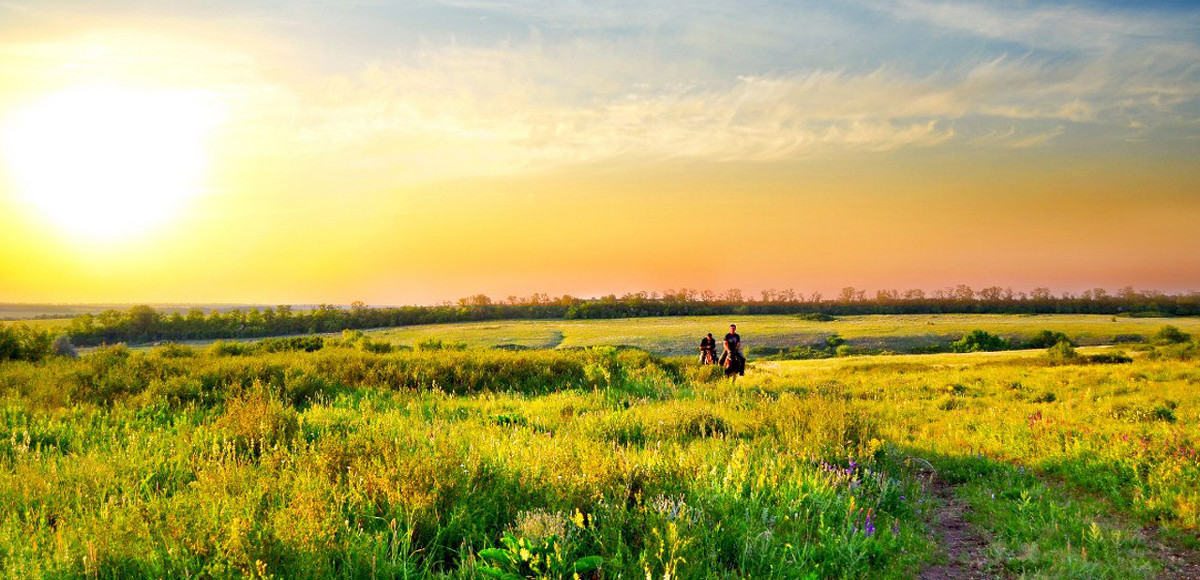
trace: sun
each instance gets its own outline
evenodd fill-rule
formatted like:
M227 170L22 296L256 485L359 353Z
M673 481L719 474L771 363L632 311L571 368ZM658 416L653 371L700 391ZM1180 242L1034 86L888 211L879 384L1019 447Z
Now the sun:
M202 192L208 168L207 141L220 116L212 100L195 91L138 89L118 86L87 86L56 92L16 113L1 128L3 161L19 196L65 233L82 240L95 241L132 237L165 224L185 208L187 202Z

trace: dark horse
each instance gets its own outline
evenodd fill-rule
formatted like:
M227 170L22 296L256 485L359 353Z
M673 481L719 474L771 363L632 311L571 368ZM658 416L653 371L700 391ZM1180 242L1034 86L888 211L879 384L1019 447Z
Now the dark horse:
M723 365L725 377L734 379L740 375L744 375L746 360L739 350L728 351L722 352L721 361L722 367Z

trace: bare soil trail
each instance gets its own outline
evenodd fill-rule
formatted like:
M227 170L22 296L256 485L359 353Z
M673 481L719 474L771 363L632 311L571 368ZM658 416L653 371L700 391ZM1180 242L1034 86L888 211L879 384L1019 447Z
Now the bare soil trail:
M985 553L987 541L965 518L970 508L955 496L954 487L939 477L936 472L927 472L925 488L939 503L931 519L940 548L946 559L944 563L929 567L921 571L920 580L984 580L1001 577L987 570L987 559Z

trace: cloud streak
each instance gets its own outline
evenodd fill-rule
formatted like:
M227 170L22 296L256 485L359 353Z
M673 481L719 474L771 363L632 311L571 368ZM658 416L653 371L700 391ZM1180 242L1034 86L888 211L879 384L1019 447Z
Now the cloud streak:
M296 58L309 49L279 49L290 40L263 33L261 45L212 47L207 40L162 40L168 34L88 32L70 42L0 43L0 87L37 81L49 86L83 76L145 76L185 85L198 75L231 103L236 117L226 130L230 149L245 158L320 159L357 170L429 179L514 172L608 160L661 161L777 162L834 155L857 155L964 144L981 149L1055 147L1085 132L1091 138L1151 140L1166 130L1187 137L1197 134L1197 103L1200 98L1200 51L1194 32L1200 19L1195 11L1173 14L1097 10L1069 4L1017 9L995 4L917 0L867 4L866 15L823 7L812 17L836 31L818 38L852 47L878 36L898 39L931 38L945 57L934 66L907 52L871 54L867 65L808 58L823 51L819 42L807 45L768 41L786 27L806 19L811 7L710 4L682 13L660 6L611 7L580 3L480 3L469 0L448 0L432 5L462 21L504 20L503 31L526 25L524 36L421 37L416 49L371 52L352 67L330 72ZM366 2L344 9L360 20L368 10L392 10L387 4ZM286 20L284 11L267 18L254 11L256 27ZM884 19L880 24L855 21L868 16Z
M492 49L428 49L414 62L373 66L359 75L289 91L287 103L263 104L261 108L285 112L300 139L311 146L343 149L423 170L490 173L611 159L632 159L648 162L667 159L768 162L850 152L878 152L917 147L935 147L960 139L980 147L1028 148L1049 145L1084 124L1125 128L1179 123L1189 115L1179 107L1200 95L1200 86L1122 61L1063 65L1032 57L998 57L966 67L917 76L889 66L863 73L822 70L795 73L745 76L724 81L644 83L636 64L620 76L618 62L593 56L589 66L601 74L577 70L575 52L601 54L602 47L574 44L568 51L536 41ZM1020 127L1007 140L992 139L996 125Z

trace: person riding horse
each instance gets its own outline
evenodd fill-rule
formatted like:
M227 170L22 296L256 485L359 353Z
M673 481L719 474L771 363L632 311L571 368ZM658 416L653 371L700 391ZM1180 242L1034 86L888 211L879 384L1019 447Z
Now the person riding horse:
M701 340L699 350L700 348L700 364L705 365L716 364L717 358L715 351L716 343L712 333L708 333L706 337Z
M720 363L724 368L726 377L732 377L736 375L744 376L745 366L746 361L741 349L741 337L736 331L736 325L730 324L730 332L725 335L724 340L725 351L721 354Z

